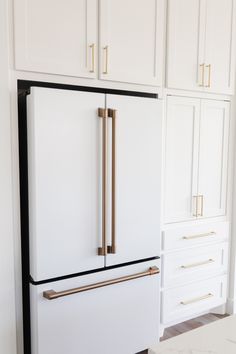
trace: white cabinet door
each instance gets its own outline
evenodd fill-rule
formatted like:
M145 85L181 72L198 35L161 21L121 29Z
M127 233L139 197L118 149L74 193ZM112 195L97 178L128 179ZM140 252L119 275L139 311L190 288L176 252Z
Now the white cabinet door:
M96 114L99 106L104 107L105 101L105 96L101 94L41 88L32 88L28 99L28 158L29 180L29 208L30 268L31 276L37 281L102 267L104 266L104 257L98 255L98 248L101 244L101 224L100 219L101 201L100 145L100 121Z
M165 222L174 222L195 219L196 200L197 190L197 162L198 150L199 130L200 108L200 100L196 99L176 97L168 97L167 102L167 109L165 147L165 185L164 208L164 216Z
M229 122L229 102L209 100L202 100L201 107L200 134L199 165L198 195L202 196L203 208L202 213L203 217L208 217L221 215L225 215L226 201L227 179L228 142Z
M100 75L100 79L150 85L161 85L162 83L164 52L163 54L164 38L165 6L164 0L100 0Z
M231 33L234 33L233 25L234 15L234 0L206 0L206 24L205 61L206 67L205 80L206 90L210 92L227 93L233 93L234 87L234 60L235 62L234 54L234 38Z
M15 63L16 69L56 74L93 78L97 69L95 57L97 46L97 0L39 0L15 0L14 4L15 20L14 18L15 36Z
M204 45L203 41L204 31L203 32L204 27L201 14L203 11L202 1L198 0L168 0L168 17L167 62L167 86L170 88L176 88L197 90L200 89L201 79L203 67L201 66L204 61Z
M43 292L52 289L56 291L61 291L88 285L148 271L149 267L158 266L160 261L141 263L126 267L121 267L111 270L91 274L84 276L37 286L31 285L31 332L32 354L128 354L133 354L148 348L151 344L157 343L159 332L159 304L160 278L158 274L98 288L49 301L43 297Z
M108 95L107 100L107 107L117 110L116 121L115 187L115 224L116 254L108 254L106 265L116 264L149 258L160 254L160 197L161 163L162 127L162 101L155 99L135 97Z

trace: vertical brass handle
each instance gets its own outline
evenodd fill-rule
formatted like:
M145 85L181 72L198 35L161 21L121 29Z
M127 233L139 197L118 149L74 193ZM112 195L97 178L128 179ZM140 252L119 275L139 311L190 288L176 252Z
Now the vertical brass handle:
M206 68L208 68L208 84L204 87L206 87L210 88L211 86L211 68L212 70L211 64L207 65L206 64Z
M200 212L198 207L198 209L197 216L199 217L203 217L203 211L204 197L203 195L199 195L198 198L199 201L198 206L200 206Z
M94 43L89 46L89 47L91 51L91 66L90 73L94 73L95 71L95 45Z
M196 211L193 212L193 216L196 217L198 216L198 196L193 196L193 205L194 203L193 209Z
M103 173L102 182L102 247L98 247L98 255L102 256L106 256L107 252L107 243L106 236L107 238L106 221L107 199L107 125L108 113L107 109L99 108L98 111L98 116L103 119L103 124L102 128L103 132L102 137L103 141L102 142L102 175Z
M108 52L109 48L110 47L107 46L103 47L103 48L105 59L105 64L103 72L103 74L108 74Z
M110 254L115 254L116 252L116 110L112 109L108 109L108 117L112 118L112 235L111 246L107 246L107 252Z
M200 65L200 75L201 79L199 85L200 87L204 87L205 83L205 63L204 63Z

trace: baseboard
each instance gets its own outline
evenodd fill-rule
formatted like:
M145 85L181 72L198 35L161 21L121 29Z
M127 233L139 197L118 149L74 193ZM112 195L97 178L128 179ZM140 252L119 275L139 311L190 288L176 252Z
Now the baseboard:
M226 312L231 315L236 314L235 301L234 299L230 298L227 299Z

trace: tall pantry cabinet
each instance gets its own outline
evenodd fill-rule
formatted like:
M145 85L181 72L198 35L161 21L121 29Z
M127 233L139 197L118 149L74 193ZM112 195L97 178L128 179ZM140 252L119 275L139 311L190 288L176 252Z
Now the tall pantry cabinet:
M230 96L224 96L234 94L235 44L235 0L168 0L167 17L167 34L166 107L164 137L164 165L163 184L164 188L162 244L162 324L163 328L197 316L205 312L223 311L227 300L227 290L229 255L229 211L227 207L228 187L230 131Z

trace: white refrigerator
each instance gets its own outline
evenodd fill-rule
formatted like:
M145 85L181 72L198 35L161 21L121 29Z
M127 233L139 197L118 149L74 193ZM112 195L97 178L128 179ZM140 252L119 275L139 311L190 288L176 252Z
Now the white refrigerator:
M32 86L26 100L27 126L27 177L28 201L29 266L31 354L134 354L156 343L159 335L160 250L161 160L162 101L156 98L113 93L84 91Z

